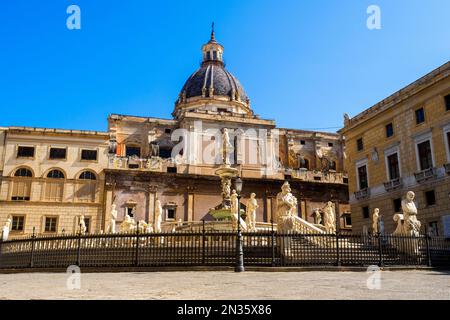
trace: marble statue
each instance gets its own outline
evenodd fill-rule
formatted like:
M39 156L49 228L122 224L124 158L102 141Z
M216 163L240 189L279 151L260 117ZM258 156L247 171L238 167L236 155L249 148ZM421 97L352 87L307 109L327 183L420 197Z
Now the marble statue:
M379 223L380 217L379 212L380 212L379 208L375 208L373 213L372 216L372 234L377 234L380 232Z
M293 230L294 221L294 217L296 213L297 205L297 201L296 197L292 195L290 186L287 180L281 187L282 191L278 194L276 198L277 225L279 232L287 232Z
M230 198L231 202L231 206L230 210L232 223L233 228L237 228L238 221L240 222L240 226L242 230L247 230L248 226L247 225L243 220L238 213L239 207L239 201L238 196L236 190L232 190Z
M158 233L162 232L161 231L162 215L163 211L162 207L161 202L158 198L155 202L155 215L154 228L154 232Z
M231 193L230 200L231 198L231 213L233 214L237 214L238 212L238 196L236 190L233 189Z
M231 193L231 181L229 178L225 177L223 177L222 180L222 193L223 199L230 199Z
M7 241L9 236L10 231L12 222L12 218L10 217L8 217L6 222L2 229L2 241Z
M323 210L325 218L325 228L327 233L336 233L336 218L333 206L333 203L330 201L328 201L326 206L325 206Z
M314 212L315 224L322 224L322 216L320 210L321 209L315 209Z
M85 218L84 220L84 215L81 215L79 219L79 225L80 229L79 230L81 234L85 234L87 229L86 227Z
M414 202L415 196L414 192L408 191L405 198L401 203L402 207L404 223L403 226L403 230L405 235L414 236L419 236L421 226L421 222L417 218L417 212L418 214L417 208Z
M112 233L116 233L116 225L117 215L116 204L112 204L111 208L110 217L111 221L110 219L109 232Z
M226 165L230 165L230 161L229 156L233 148L232 144L231 144L229 135L228 130L227 128L223 128L222 139L222 151L223 163Z
M134 232L136 229L137 228L135 220L132 218L127 214L126 213L124 220L121 225L121 232L127 233Z
M393 233L393 235L403 235L404 233L404 218L402 214L395 214L393 217L393 219L396 223L397 225L395 230Z
M252 231L256 230L256 210L259 206L256 199L256 195L255 193L251 193L250 198L247 202L246 207L246 224L250 231Z

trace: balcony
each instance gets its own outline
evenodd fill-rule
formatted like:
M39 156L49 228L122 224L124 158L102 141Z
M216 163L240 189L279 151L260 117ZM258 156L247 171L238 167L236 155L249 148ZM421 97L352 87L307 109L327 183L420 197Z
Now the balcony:
M348 180L347 176L343 173L330 171L331 172L325 173L320 171L301 169L299 170L293 170L290 172L292 179L297 179L303 181L321 183L347 184Z
M450 174L450 163L446 163L448 164L444 164L444 168L446 173L449 174Z
M362 189L354 193L356 199L358 200L362 200L366 199L370 197L370 189L368 188L364 188L366 189Z
M419 183L424 182L428 180L433 179L438 176L437 175L436 168L432 167L431 168L424 170L414 174L415 176L416 181Z
M403 182L401 178L396 178L398 179L393 179L389 181L384 183L385 190L389 192L403 187Z
M163 167L163 159L159 157L144 158L134 157L128 157L114 156L110 158L108 166L109 169L126 169L139 170L154 171L161 172Z

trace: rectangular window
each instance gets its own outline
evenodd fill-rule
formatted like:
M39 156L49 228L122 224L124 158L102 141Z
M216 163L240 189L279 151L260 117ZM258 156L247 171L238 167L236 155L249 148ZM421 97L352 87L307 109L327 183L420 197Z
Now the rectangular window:
M57 228L57 217L46 217L45 220L45 227L44 231L47 232L56 232Z
M447 144L449 152L450 152L450 131L446 133L447 140Z
M344 221L344 227L349 228L353 227L352 226L352 224L351 215L349 214L345 214L343 215Z
M388 164L389 176L390 180L398 179L400 177L399 168L398 154L396 153L393 154L388 156L387 159Z
M431 148L431 144L429 140L428 140L421 143L417 144L419 160L420 168L420 170L425 170L430 168L433 167L432 156Z
M360 190L368 188L368 183L367 170L367 166L365 165L358 167L359 186L359 188Z
M363 139L361 138L360 137L357 141L357 151L362 151L364 148Z
M362 208L362 214L364 219L366 219L370 218L370 213L369 208L370 207L366 206Z
M431 206L436 204L436 201L435 194L434 190L430 190L425 192L426 204L427 206Z
M66 159L67 148L50 148L50 151L49 158L53 160L60 159Z
M422 108L420 108L415 111L416 120L416 124L420 124L424 122L425 120L425 116L424 109Z
M166 134L171 134L172 130L168 128L166 128L165 131Z
M305 140L301 140L300 143L301 145L305 145L306 143L306 141Z
M445 97L445 105L446 111L450 111L450 94L446 96Z
M175 208L168 208L167 211L167 220L175 220L176 216L176 212Z
M12 182L12 189L11 200L14 201L30 201L31 190L31 186L32 182L31 179L23 178L18 179Z
M84 220L86 229L86 233L90 233L90 220L92 219L88 218L85 217Z
M134 218L135 209L134 205L133 207L127 207L126 210L126 214L132 218Z
M81 152L81 160L88 161L96 161L97 159L97 150L89 150L83 149Z
M12 223L11 230L13 231L17 231L19 232L24 230L24 225L25 217L23 216L13 216L12 219Z
M26 146L18 146L17 153L17 158L32 158L34 157L35 149L34 147Z
M387 138L392 137L394 133L393 125L394 124L390 123L386 125L386 136Z
M333 147L333 143L329 142L328 145L329 147Z
M139 147L133 147L127 146L126 149L126 156L128 157L137 156L139 159L141 156L141 148Z
M394 211L395 213L400 212L401 212L402 208L401 207L401 200L402 202L401 198L398 198L393 200Z

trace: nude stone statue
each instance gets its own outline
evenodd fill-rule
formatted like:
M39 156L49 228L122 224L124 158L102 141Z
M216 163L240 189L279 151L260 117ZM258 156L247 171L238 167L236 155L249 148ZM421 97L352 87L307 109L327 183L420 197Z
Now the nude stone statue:
M372 216L372 234L377 234L380 232L379 223L380 216L379 213L380 212L379 208L375 208L373 213Z
M7 241L9 236L10 231L12 223L12 218L10 217L8 217L6 222L2 229L2 241Z
M333 206L333 203L330 201L328 201L326 206L323 208L325 219L325 228L327 233L336 233L336 218Z
M117 214L116 205L114 204L112 204L111 208L110 217L109 232L112 233L116 233L116 226Z
M421 226L421 222L417 218L417 212L418 214L417 208L414 202L415 196L414 192L408 191L405 199L401 202L402 207L404 223L403 227L405 235L414 236L419 236Z
M81 234L85 234L86 232L86 228L87 230L85 222L84 215L81 215L79 219L79 225L80 229L79 230Z
M124 220L121 225L121 232L127 233L134 232L136 229L136 223L134 219L132 218L127 214L126 213Z
M161 232L162 214L163 209L162 208L161 202L158 198L155 202L155 215L154 228L154 232L159 233Z
M252 231L256 230L256 210L259 206L256 199L256 195L255 193L251 193L250 198L247 202L246 207L246 224L250 231Z
M230 141L229 133L227 128L223 128L222 139L222 151L223 163L226 165L230 165L230 161L229 156L231 153L233 149L233 147Z

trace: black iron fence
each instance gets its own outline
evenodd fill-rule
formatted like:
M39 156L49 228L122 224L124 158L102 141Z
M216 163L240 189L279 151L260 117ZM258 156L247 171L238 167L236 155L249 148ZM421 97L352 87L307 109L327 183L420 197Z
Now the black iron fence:
M36 236L0 242L0 268L64 268L71 265L77 265L81 267L155 267L178 266L234 266L236 259L236 233L231 231L218 232L200 230L196 231L140 234L102 234L80 235ZM423 236L415 237L384 235L350 234L308 234L292 233L282 234L274 231L243 233L242 240L244 255L244 264L248 266L322 266L326 265L361 266L375 265L384 266L421 266L450 267L450 241L443 238Z

